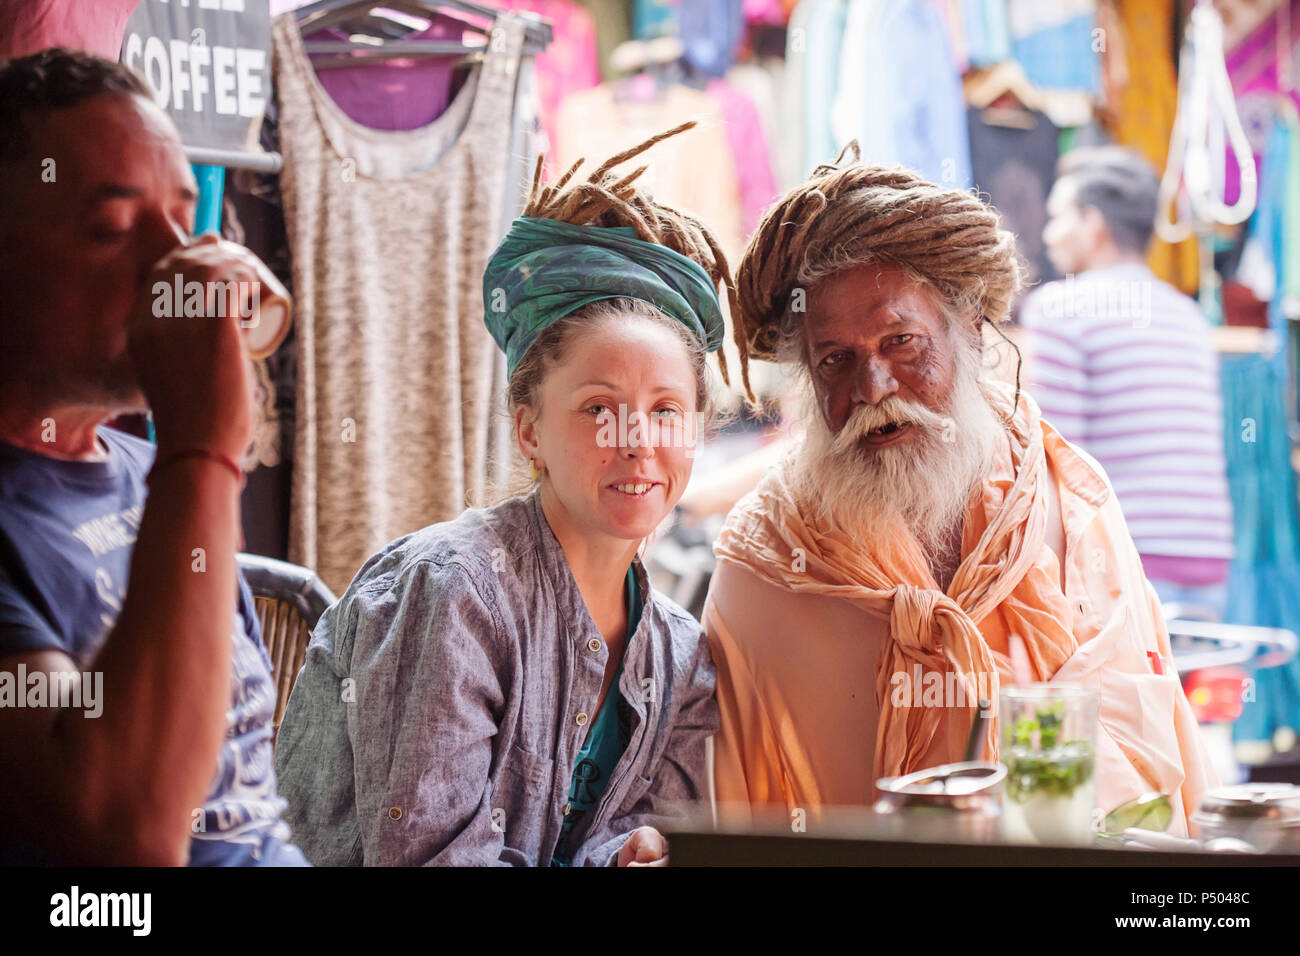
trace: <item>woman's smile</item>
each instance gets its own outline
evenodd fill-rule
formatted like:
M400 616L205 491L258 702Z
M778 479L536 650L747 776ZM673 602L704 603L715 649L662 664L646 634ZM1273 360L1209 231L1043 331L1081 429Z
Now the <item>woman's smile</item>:
M625 498L640 499L646 498L663 484L648 478L635 477L628 479L620 479L606 485L605 490L610 491Z

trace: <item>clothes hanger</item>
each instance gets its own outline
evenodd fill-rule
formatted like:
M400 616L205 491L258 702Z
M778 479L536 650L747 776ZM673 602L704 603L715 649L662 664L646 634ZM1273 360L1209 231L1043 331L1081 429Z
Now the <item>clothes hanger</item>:
M363 24L368 28L386 24L402 29L409 33L413 28L412 24L404 23L396 17L390 16L392 12L426 22L438 16L446 16L456 13L461 14L454 18L462 21L466 30L486 35L491 28L463 18L479 16L476 12L463 10L448 2L447 9L438 9L442 4L417 0L334 0L338 5L325 9L316 9L316 3L298 9L295 14L300 31L304 35L334 26Z
M307 22L299 22L300 32L305 35L333 27L340 27L346 31L364 30L371 35L382 38L401 39L419 28L415 24L427 22L433 14L429 10L420 10L418 14L411 14L402 9L403 3L399 0L394 4L381 7L370 4L352 4L321 13ZM477 28L467 23L466 28Z
M300 31L304 37L331 28L337 28L349 34L346 41L304 41L303 46L310 56L313 69L317 71L334 67L349 67L357 65L365 59L389 59L378 54L385 41L405 40L429 25L428 13L423 13L420 20L412 20L389 8L373 8L368 10L363 7L359 10L346 8L325 14ZM350 51L337 56L322 56L322 44L332 42L339 45L326 49ZM363 48L373 51L370 57L356 55L351 52ZM409 55L416 55L412 51L404 50ZM466 29L472 29L471 24L465 24Z
M467 0L319 0L296 10L294 14L300 33L306 34L325 27L371 17L374 10L390 9L425 20L438 16L452 16L459 20L466 16L493 23L501 11ZM334 60L316 61L315 66L335 65L401 58L466 54L481 56L492 28L465 21L466 31L483 35L484 43L469 44L448 40L404 40L382 35L359 41L314 41L303 43L306 53L332 53L351 54ZM524 55L540 53L550 43L553 33L550 23L535 15L521 12L526 21Z
M333 26L344 26L355 31L347 40L306 41L303 45L307 54L342 54L338 56L313 59L313 68L320 69L385 61L397 58L460 56L471 59L482 52L489 29L474 23L464 22L465 33L482 35L482 42L469 44L452 40L407 40L402 38L415 31L410 27L399 37L392 37L388 25L399 25L381 13L383 9L376 0L327 0L299 8L295 15L302 35ZM426 20L445 14L436 3L422 3L409 0L392 0L385 8Z
M467 0L368 0L317 0L294 10L295 18L301 30L318 29L350 11L354 13L359 9L385 8L410 13L412 8L419 9L413 15L427 17L429 12L439 12L441 8L449 8L474 17L491 22L502 12L497 9Z
M1027 130L1035 128L1038 122L1033 113L1041 110L1041 98L1020 65L1015 60L1008 60L987 69L973 72L962 82L967 103L981 111L981 119L990 125Z
M1024 130L1034 130L1037 126L1037 119L1013 94L1007 93L989 106L980 111L980 117L983 122L992 126Z
M1022 66L1014 60L1007 60L987 69L971 71L964 80L963 89L967 102L978 109L986 108L1005 95L1012 94L1026 109L1035 110L1041 109L1041 96L1026 75Z

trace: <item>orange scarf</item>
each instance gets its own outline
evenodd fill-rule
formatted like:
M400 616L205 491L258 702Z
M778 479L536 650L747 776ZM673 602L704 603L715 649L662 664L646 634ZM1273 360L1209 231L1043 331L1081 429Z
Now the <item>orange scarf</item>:
M946 594L939 588L914 537L899 523L869 542L857 541L801 512L794 488L791 459L770 473L730 521L714 547L719 558L745 566L769 582L793 591L838 597L889 620L890 636L876 681L880 711L875 752L875 779L918 771L944 719L955 711L932 707L895 707L891 700L891 675L912 672L916 664L931 672L955 672L971 708L946 729L948 761L961 760L978 707L979 690L996 695L999 680L1011 677L1008 636L1017 633L1025 642L1034 681L1047 681L1079 647L1069 628L1072 614L1056 578L1058 561L1044 541L1050 511L1044 433L1052 433L1032 399L1022 393L1014 418L997 450L979 495L973 495L965 516L961 563ZM1011 408L1013 392L1001 383L989 383L985 392L1003 419ZM987 721L984 743L986 759L998 759L997 718Z

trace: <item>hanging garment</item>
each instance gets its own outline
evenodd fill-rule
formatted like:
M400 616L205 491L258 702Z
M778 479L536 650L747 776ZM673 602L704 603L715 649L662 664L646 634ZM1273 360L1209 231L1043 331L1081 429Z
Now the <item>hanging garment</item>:
M1112 132L1118 144L1137 148L1160 172L1165 169L1176 106L1177 92L1172 47L1175 11L1173 0L1147 0L1143 3L1120 3L1118 12L1123 31L1129 81L1112 104L1115 116ZM1157 275L1185 293L1194 293L1199 282L1197 248L1194 238L1172 246L1156 237L1148 254L1147 263Z
M1276 297L1272 319L1273 328L1290 328L1283 316L1283 307L1294 305L1294 300L1300 296L1300 122L1294 109L1288 109L1287 114L1282 121L1288 141L1288 159L1284 168L1285 192L1281 205L1282 233L1276 259L1280 294Z
M637 39L645 40L663 36L680 36L680 30L677 19L676 1L672 0L636 0L633 4L633 20L634 34Z
M1300 108L1300 90L1295 89L1300 80L1300 0L1291 0L1290 19L1292 34L1289 64L1279 56L1278 22L1281 10L1269 16L1250 34L1226 55L1225 63L1234 92L1238 114L1255 158L1257 177L1260 172L1260 162L1273 128L1278 97L1284 93L1283 70L1287 71L1289 82L1286 86L1288 94L1295 104ZM1234 159L1229 155L1224 173L1225 201L1230 204L1236 201L1240 192L1240 172Z
M1258 209L1251 223L1252 237L1258 239L1274 267L1276 288L1269 305L1269 325L1287 346L1270 357L1255 355L1224 357L1221 374L1225 409L1225 441L1236 528L1237 558L1231 569L1226 621L1284 628L1300 633L1300 518L1289 436L1291 417L1284 397L1290 390L1288 363L1290 322L1283 316L1281 291L1300 269L1296 258L1287 258L1288 230L1294 235L1300 192L1300 124L1293 110L1276 119L1263 160ZM1300 728L1300 657L1283 666L1254 671L1254 693L1246 700L1233 732L1237 740L1269 740L1278 728Z
M1041 238L1047 220L1046 202L1055 179L1059 130L1042 112L1030 112L1034 124L1031 129L1000 126L986 122L984 111L972 107L967 113L973 183L979 192L988 194L990 202L998 211L1002 227L1015 234L1017 250L1028 265L1027 287L1057 277Z
M839 60L839 83L833 108L832 127L838 146L857 138L864 162L885 165L900 164L945 187L965 189L971 185L970 155L961 78L956 70L942 18L933 4L924 0L881 0L871 4L849 4ZM913 65L923 63L927 66L919 72ZM816 108L810 100L805 108Z
M1119 0L1100 0L1097 11L1097 27L1105 41L1100 53L1101 86L1099 110L1110 109L1118 100L1120 93L1130 80L1128 69L1128 56L1125 32L1118 8Z
M254 375L254 428L251 446L240 463L248 478L239 503L245 551L287 561L288 553L293 434L296 398L297 338L291 325L287 338L271 356L250 362ZM258 173L250 170L232 170L227 177L221 231L223 238L243 245L259 256L292 294L292 275L287 244L279 174ZM259 129L259 147L266 152L279 152L278 105L272 96Z
M507 158L506 194L503 201L500 235L505 235L514 219L522 213L532 181L537 158L548 146L541 119L538 69L535 56L523 56L520 61L514 99L510 141ZM504 375L504 355L501 368Z
M273 356L253 362L255 422L253 444L241 464L249 476L240 503L246 551L284 560L288 559L297 373L298 340L293 331ZM221 232L224 237L248 247L266 263L292 292L292 280L279 176L240 171L227 181L227 206ZM534 58L526 55L521 62L516 89L507 182L507 195L502 207L501 236L523 208L525 194L543 140L539 125ZM261 126L260 147L267 152L279 152L278 104L272 98ZM493 411L491 422L497 433L489 436L489 447L511 448L510 419ZM515 469L509 456L502 456L494 465L488 484L507 486ZM505 381L504 357L498 355L493 381ZM392 69L386 65L375 67L387 75ZM394 115L393 109L380 109L380 115Z
M1057 0L1049 5L1037 0L1008 0L1007 6L1012 55L1021 65L1031 83L1040 88L1074 90L1095 93L1099 90L1099 62L1093 34L1096 23L1096 0Z
M763 213L776 198L777 191L767 139L762 118L754 101L726 80L715 79L708 82L707 91L719 105L738 179L742 214L742 235L747 238L757 225Z
M790 62L790 71L799 70L798 85L800 96L793 116L802 116L803 159L799 179L804 180L817 165L834 161L844 143L838 143L831 119L839 77L841 49L849 8L846 0L802 0L792 19L788 47L798 56Z
M960 13L966 36L970 65L975 68L991 67L1011 57L1011 49L1006 0L960 0Z
M594 87L600 82L600 67L597 55L597 29L592 14L572 0L493 0L491 6L508 11L528 11L551 23L553 32L552 40L545 49L536 55L536 83L539 98L541 123L546 133L548 148L554 148L558 138L557 123L561 103L572 93Z
M469 504L483 503L490 459L505 460L506 449L492 447L491 398L505 383L495 378L496 350L482 323L481 277L488 257L501 236L502 204L508 200L507 159L523 30L522 18L504 13L497 22L498 37L441 118L424 128L402 132L373 131L352 121L330 100L311 69L292 15L275 20L273 61L280 108L280 148L285 160L282 188L293 275L299 356L290 550L291 560L315 569L328 586L340 593L363 561L391 539L458 514Z
M674 83L649 100L619 98L614 85L608 84L570 96L561 107L556 169L565 170L580 157L587 160L577 175L589 172L601 161L692 118L700 123L697 127L658 144L650 151L615 168L628 173L643 163L650 167L637 184L652 194L655 200L695 216L714 232L729 262L737 264L744 244L739 182L720 107L709 93Z
M1273 361L1257 354L1224 357L1222 371L1228 473L1236 520L1238 557L1230 569L1226 620L1233 623L1286 628L1300 634L1300 551L1296 542L1295 476L1291 466L1284 395L1285 380ZM1269 741L1279 728L1300 729L1300 658L1285 665L1253 671L1254 691L1243 700L1242 711L1232 730L1235 740Z
M790 134L798 124L787 121L785 89L786 63L783 58L773 56L739 63L728 70L725 79L728 84L750 99L756 107L767 148L767 162L775 179L776 195L799 182L799 157L797 137Z
M779 0L743 0L743 10L745 23L754 26L784 26L787 16Z
M964 74L970 67L970 51L966 36L960 0L938 0L936 7L941 17L952 54L954 66L959 74Z
M426 125L439 117L459 88L453 78L454 58L418 58L398 66L333 67L320 71L317 78L332 98L354 121L375 129L406 130ZM499 10L531 12L552 24L553 36L546 49L535 55L534 80L539 100L539 114L550 145L555 143L555 122L560 102L570 93L595 86L600 82L597 25L590 11L571 0L497 0L492 5ZM438 15L424 31L410 36L410 40L461 39L466 25L455 17ZM310 34L306 39L346 40L348 34L337 27Z
M622 0L580 0L581 5L591 16L594 24L596 39L597 59L604 80L614 78L606 73L612 52L619 44L632 38L632 8Z
M655 145L651 150L614 168L626 175L642 164L649 167L636 184L658 202L694 216L712 231L733 270L738 266L745 245L740 181L721 107L709 93L679 84L670 85L651 99L639 100L616 93L616 85L608 84L570 96L561 107L556 169L563 171L579 158L587 159L577 174L580 178L609 157L689 120L697 120L698 126ZM729 336L722 346L730 369L738 368L739 355ZM760 374L750 378L756 394L771 381Z
M890 71L891 64L886 61L883 36L897 7L888 0L871 0L864 3L850 3L845 7L842 30L837 31L832 41L839 45L833 96L827 107L833 144L832 154L838 153L840 147L852 140L858 141L864 162L888 163L896 148L890 105L892 90ZM808 101L805 108L811 110L819 108L815 101Z
M116 61L119 57L126 23L140 0L95 0L94 4L71 0L0 0L0 58L18 58L52 47L65 47L94 53Z
M778 88L781 105L781 114L790 119L784 128L786 163L779 175L785 188L790 188L804 180L807 170L804 165L807 152L808 125L811 118L805 109L805 76L808 66L806 24L816 0L801 0L792 12L786 36L783 82Z
M428 125L445 111L453 93L453 74L455 61L454 57L416 57L403 62L379 61L357 66L333 66L319 71L317 77L320 84L339 108L352 119L366 127L382 130L409 130ZM409 35L396 43L420 40L461 40L466 25L452 17L437 16L426 29ZM309 41L346 41L350 34L341 28L333 27L313 32L303 39ZM322 54L328 58L336 54Z
M745 35L745 18L741 0L679 0L677 14L681 38L684 45L684 58L697 72L710 77L721 77L735 60L735 50Z

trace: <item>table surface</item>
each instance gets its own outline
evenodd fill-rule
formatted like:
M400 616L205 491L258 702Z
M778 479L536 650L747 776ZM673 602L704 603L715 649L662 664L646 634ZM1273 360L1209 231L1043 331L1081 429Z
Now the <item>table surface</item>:
M1300 854L1248 854L1038 846L1003 844L963 844L916 842L793 834L743 834L695 831L670 833L671 866L1027 866L1222 867L1300 866Z

